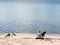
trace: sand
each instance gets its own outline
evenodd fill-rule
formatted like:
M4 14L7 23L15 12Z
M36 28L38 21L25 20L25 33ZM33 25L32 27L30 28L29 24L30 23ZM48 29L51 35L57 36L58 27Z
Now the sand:
M60 35L54 35L50 34L52 35L47 35L47 33L44 40L39 39L35 39L37 35L35 34L18 34L15 36L5 37L6 34L2 35L0 35L0 45L60 45Z

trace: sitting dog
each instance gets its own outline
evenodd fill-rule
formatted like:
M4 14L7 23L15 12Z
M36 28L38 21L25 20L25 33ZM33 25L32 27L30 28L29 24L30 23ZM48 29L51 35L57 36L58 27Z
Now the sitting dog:
M44 39L46 32L45 30L42 34L41 32L41 39Z

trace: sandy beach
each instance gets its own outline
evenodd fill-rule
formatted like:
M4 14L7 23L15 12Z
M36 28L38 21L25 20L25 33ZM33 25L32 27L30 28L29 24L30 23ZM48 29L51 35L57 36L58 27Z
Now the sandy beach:
M37 35L33 34L16 34L16 36L5 37L6 34L2 34L4 35L0 35L0 45L60 45L60 35L54 35L50 34L52 35L47 35L47 33L44 40L39 39L35 39Z

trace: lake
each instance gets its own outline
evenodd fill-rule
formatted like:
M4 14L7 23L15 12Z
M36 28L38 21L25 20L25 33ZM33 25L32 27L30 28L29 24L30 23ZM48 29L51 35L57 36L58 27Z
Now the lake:
M34 1L36 2L32 1L33 2L29 1L21 1L23 0L19 1L9 1L5 0L7 1L2 0L4 1L0 1L0 33L9 33L7 32L14 33L12 32L21 33L37 33L40 29L42 31L46 31L48 33L53 33L60 34L60 5L57 1L57 3L52 3L54 2L50 3L52 2L48 3L50 2L46 3L47 2L44 3L37 1L38 2Z

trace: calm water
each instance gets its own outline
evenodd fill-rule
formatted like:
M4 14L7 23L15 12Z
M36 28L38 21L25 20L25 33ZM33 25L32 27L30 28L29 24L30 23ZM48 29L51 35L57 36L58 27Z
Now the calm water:
M17 32L22 33L36 33L40 30L43 31L47 31L47 33L60 33L60 4L58 3L46 3L32 2L23 2L9 1L0 1L0 33L13 32L19 33Z

